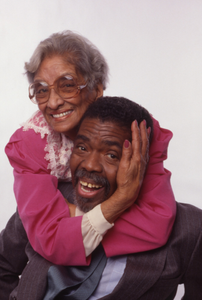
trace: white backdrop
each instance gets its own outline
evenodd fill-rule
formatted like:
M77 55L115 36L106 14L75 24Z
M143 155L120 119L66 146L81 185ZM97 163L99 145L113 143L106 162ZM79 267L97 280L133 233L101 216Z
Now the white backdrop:
M115 95L124 96L139 103L147 108L160 123L162 127L171 129L174 135L169 148L169 157L164 166L172 171L172 185L177 201L191 203L202 208L201 196L202 192L201 176L202 158L201 152L202 148L201 130L202 126L201 109L202 87L202 0L79 0L1 0L0 17L0 36L1 40L0 53L0 131L1 135L0 144L0 156L1 166L0 171L1 193L0 230L4 227L8 219L15 210L16 205L12 189L13 181L12 170L4 153L4 148L11 135L36 109L29 99L27 91L28 85L23 72L24 61L28 61L38 43L52 33L68 29L75 31L87 37L99 48L108 61L110 69L110 84L104 95Z

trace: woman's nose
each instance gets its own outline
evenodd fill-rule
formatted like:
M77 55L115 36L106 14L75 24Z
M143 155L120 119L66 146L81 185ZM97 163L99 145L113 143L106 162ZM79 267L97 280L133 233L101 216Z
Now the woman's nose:
M47 106L52 109L57 109L58 107L59 106L63 104L64 104L64 100L58 95L54 89L55 88L51 88L50 91L49 100L48 98Z

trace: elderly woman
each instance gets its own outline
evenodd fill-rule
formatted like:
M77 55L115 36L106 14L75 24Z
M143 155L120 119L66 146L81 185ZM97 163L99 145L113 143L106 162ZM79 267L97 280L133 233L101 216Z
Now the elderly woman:
M54 34L39 44L29 62L25 64L26 73L30 83L29 92L30 99L38 105L39 110L19 129L14 133L6 147L6 153L14 170L14 189L19 213L31 244L35 250L47 259L56 264L67 265L86 265L86 258L101 241L107 256L112 256L148 250L161 246L166 242L172 227L175 216L175 202L170 183L170 173L163 168L163 160L166 159L168 142L172 136L171 132L159 127L158 122L154 120L154 132L153 141L150 148L150 159L138 202L136 202L128 209L112 224L110 222L120 215L115 207L106 215L100 205L82 216L70 218L69 209L61 193L57 188L59 181L72 181L69 166L69 160L77 130L77 126L88 105L102 95L108 79L108 68L104 58L95 46L83 37L70 31ZM127 195L122 202L122 212ZM138 198L134 196L134 201Z

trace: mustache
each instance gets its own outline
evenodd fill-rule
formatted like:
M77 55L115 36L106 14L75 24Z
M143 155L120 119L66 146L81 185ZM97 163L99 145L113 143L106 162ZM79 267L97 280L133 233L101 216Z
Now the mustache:
M100 203L101 203L107 199L110 191L110 184L107 178L101 176L96 174L96 173L86 171L85 169L77 169L74 173L74 184L72 185L76 186L77 185L80 178L90 179L94 181L94 183L104 187L104 194L102 199L100 199ZM76 190L74 190L74 203L79 209L85 213L93 209L94 205L91 201L90 199L82 197L76 194Z
M74 177L76 181L76 185L78 182L79 178L85 177L86 179L90 179L94 181L95 183L104 187L108 191L110 190L110 186L109 182L106 178L96 174L97 173L91 172L89 172L83 169L77 169L75 172Z

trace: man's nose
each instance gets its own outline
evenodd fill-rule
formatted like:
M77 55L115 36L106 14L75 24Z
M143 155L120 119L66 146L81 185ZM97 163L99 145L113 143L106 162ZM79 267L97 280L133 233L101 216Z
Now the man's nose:
M94 172L101 173L103 170L100 154L94 151L90 153L85 157L85 158L82 163L82 167L87 171L90 172Z
M51 87L48 101L47 106L52 109L57 109L58 107L59 106L63 104L64 104L64 100L57 94L54 88L55 87Z

